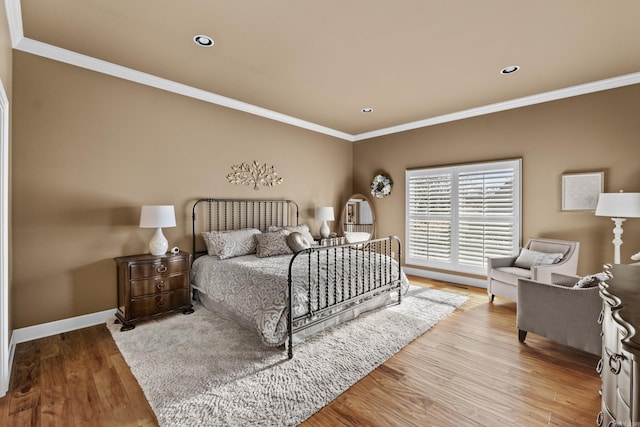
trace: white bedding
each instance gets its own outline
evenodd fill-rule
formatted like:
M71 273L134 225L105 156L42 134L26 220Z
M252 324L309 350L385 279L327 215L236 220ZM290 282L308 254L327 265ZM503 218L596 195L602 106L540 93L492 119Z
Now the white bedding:
M280 346L287 340L288 288L288 270L292 255L283 255L264 258L259 258L254 255L247 255L223 260L212 256L202 256L195 260L192 267L191 278L193 288L217 305L222 307L242 323L256 330L266 346ZM344 252L344 265L349 265L349 256L354 267L346 270L344 281L351 284L351 288L366 286L366 276L376 277L380 275L379 268L367 267L383 260L383 265L390 266L393 279L397 278L398 267L397 262L385 257L356 250L348 250ZM294 264L305 263L304 268L294 268L293 277L293 316L304 315L308 313L307 283L307 256L299 256ZM335 274L342 282L342 251L335 251L337 268L334 268L334 251L320 252L320 284L324 283L324 277L329 276L329 283L333 283ZM312 255L312 288L317 290L317 272L316 255ZM403 294L408 288L408 281L403 272L402 277ZM324 290L320 294L320 306L325 305L327 296ZM318 308L318 302L314 296L311 305L312 312ZM335 291L338 302L342 300L342 291L339 287ZM332 287L328 294L329 304L333 303L334 291ZM355 264L361 265L356 271Z

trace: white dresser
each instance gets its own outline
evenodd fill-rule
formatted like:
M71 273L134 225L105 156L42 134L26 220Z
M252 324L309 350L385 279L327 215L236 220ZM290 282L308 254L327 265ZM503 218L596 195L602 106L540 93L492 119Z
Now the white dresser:
M602 324L603 340L602 358L599 365L602 381L602 406L597 418L597 426L616 427L640 425L640 266L615 265L607 270L614 276L600 285L600 294L604 302L600 320Z

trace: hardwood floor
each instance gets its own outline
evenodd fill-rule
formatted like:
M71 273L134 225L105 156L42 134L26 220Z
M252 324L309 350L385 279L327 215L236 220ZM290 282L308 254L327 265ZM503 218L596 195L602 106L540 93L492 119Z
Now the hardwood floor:
M452 315L435 326L302 424L306 427L327 426L490 426L504 425L531 426L545 425L568 426L594 426L600 403L600 379L594 368L599 358L555 343L529 333L525 345L518 342L515 324L515 303L497 298L495 304L489 304L484 290L460 287L411 276L412 283L468 295L470 299ZM101 325L17 345L9 394L0 399L0 426L157 426L157 421L142 392L105 326Z

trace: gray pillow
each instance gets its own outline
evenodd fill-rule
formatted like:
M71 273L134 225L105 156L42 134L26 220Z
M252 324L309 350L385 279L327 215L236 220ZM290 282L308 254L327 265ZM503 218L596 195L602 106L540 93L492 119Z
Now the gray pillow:
M286 239L287 244L291 250L295 253L297 253L303 250L310 248L311 244L303 234L298 232L293 232L287 236Z
M576 288L584 288L595 287L609 278L608 274L604 272L599 273L582 277L580 279L573 287Z
M256 256L260 258L286 254L292 254L292 251L287 243L287 236L292 233L286 229L274 232L268 232L254 235L256 243Z
M529 269L534 266L543 265L549 265L557 263L565 256L561 253L547 253L534 251L524 248L523 248L520 254L516 260L514 264L517 267Z
M279 227L277 226L270 226L268 229L269 232L272 232L282 230L287 230L290 232L297 232L302 234L310 243L314 243L314 238L310 232L309 227L305 224L300 224L302 225L294 226Z
M256 252L256 245L254 235L262 233L257 229L242 229L240 230L203 232L202 235L207 248L208 254L212 256L217 256L221 259L225 259L239 256L252 254Z

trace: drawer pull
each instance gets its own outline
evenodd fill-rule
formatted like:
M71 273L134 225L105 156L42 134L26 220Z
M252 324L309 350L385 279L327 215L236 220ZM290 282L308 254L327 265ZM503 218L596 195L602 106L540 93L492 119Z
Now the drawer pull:
M598 324L602 324L604 319L604 310L601 310L600 315L599 313Z
M598 362L598 363L596 367L596 372L599 374L601 374L603 367L603 359L601 358Z
M159 281L156 285L156 286L158 290L162 290L166 285L164 281Z
M610 370L614 375L618 375L620 373L622 366L622 362L623 356L619 354L612 354L610 355L609 356L609 366Z
M603 425L604 419L604 413L601 411L600 411L597 416L596 421L596 425L600 427Z
M161 265L157 268L157 272L162 273L166 272L168 268L167 267L167 266L163 264Z
M158 304L156 304L158 308L161 308L165 306L166 304L166 302L161 299L156 303Z

